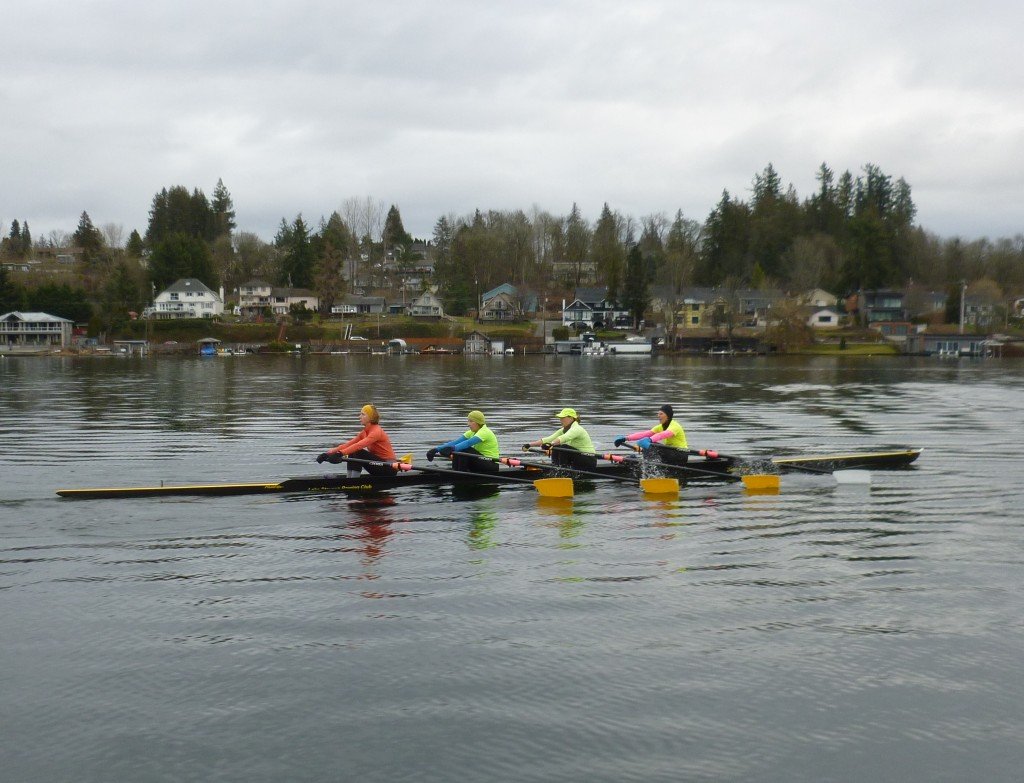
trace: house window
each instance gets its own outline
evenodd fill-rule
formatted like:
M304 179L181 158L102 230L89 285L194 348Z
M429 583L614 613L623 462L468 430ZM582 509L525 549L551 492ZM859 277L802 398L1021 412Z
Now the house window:
M700 320L699 316L694 316L690 318L691 325L699 325Z

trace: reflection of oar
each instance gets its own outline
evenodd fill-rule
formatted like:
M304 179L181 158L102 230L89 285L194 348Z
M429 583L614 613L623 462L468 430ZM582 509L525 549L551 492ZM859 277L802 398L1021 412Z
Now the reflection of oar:
M528 462L512 457L503 457L497 460L503 464L515 467L520 466L549 471L563 471L575 475L622 482L640 486L648 494L679 494L679 483L677 479L667 478L646 478L638 479L617 476L613 476L562 465L548 465ZM575 451L567 449L564 451Z
M468 474L487 480L510 483L521 483L532 484L542 497L573 497L573 487L572 480L567 478L549 478L533 480L498 474ZM362 465L392 468L397 471L416 471L435 474L454 476L459 479L463 479L468 475L464 472L443 468L429 467L415 467L408 463L400 461L390 462L346 458L346 461Z
M871 483L870 471L865 470L848 469L830 470L800 465L790 462L776 462L772 460L774 464L782 470L794 470L816 475L829 475L836 479L837 483ZM703 456L709 459L721 458L734 462L744 461L738 457L722 454L713 450L687 450L688 454Z
M778 490L780 486L780 480L778 475L765 474L735 475L726 472L704 470L687 465L677 465L663 462L659 462L658 467L665 470L697 475L704 475L735 482L742 482L747 489L757 491ZM607 454L601 457L613 462L620 462L625 460L620 455ZM626 444L635 451L640 451L639 447Z

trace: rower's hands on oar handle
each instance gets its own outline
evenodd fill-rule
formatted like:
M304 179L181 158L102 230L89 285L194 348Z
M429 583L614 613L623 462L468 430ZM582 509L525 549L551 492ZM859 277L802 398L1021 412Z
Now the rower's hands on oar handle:
M438 450L438 454L444 458L450 458L454 452L454 448L450 446L445 446Z
M621 447L628 441L628 437L624 435L623 436L619 436L615 438L613 442L615 447Z
M649 449L652 445L652 440L648 437L644 437L636 442L637 447L644 450Z
M327 451L320 454L316 457L316 461L318 464L326 461L334 464L338 464L344 461L344 455L338 452Z
M527 452L531 451L531 444L529 443L523 443L521 449L522 447L522 451Z
M426 453L426 458L428 462L432 462L440 451L436 448L430 448Z

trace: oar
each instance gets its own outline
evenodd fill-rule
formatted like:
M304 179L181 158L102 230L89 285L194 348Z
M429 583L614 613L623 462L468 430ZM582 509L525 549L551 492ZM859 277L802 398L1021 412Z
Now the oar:
M742 482L747 489L754 491L778 490L780 486L780 480L778 475L766 474L753 474L737 476L726 472L704 470L687 465L677 465L669 463L658 462L659 469L663 469L698 475L704 475L735 482ZM619 455L607 454L602 457L614 462L624 460ZM639 447L626 444L635 451L640 451Z
M494 480L499 482L532 484L542 497L570 498L574 495L572 480L567 478L551 478L532 480L498 474L470 474L488 480ZM465 473L449 469L432 467L415 467L409 462L397 461L393 462L353 459L345 457L345 460L353 463L372 466L387 467L400 471L417 471L427 473L465 477Z
M782 470L794 470L816 475L829 475L835 478L838 483L871 483L870 471L851 469L829 470L800 465L789 462L774 462L774 464ZM692 450L688 449L686 453L713 459L719 458L737 462L743 461L741 458L722 454L713 450Z
M576 475L629 483L634 486L638 484L647 494L679 494L679 483L677 479L665 478L646 478L636 479L609 475L562 465L547 465L530 462L526 462L514 457L504 457L497 459L500 463L515 467L520 466L548 471L564 471ZM575 451L566 448L565 451Z

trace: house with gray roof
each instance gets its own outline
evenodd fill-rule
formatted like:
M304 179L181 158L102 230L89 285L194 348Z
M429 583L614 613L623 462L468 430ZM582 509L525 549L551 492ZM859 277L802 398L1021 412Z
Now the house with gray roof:
M169 319L198 318L211 318L222 315L224 310L223 292L215 292L196 278L183 278L174 282L156 296L153 305L144 309L142 314L144 318Z
M42 312L29 312L11 311L0 316L0 351L11 352L22 350L33 350L68 347L71 342L71 335L74 324L70 320Z

